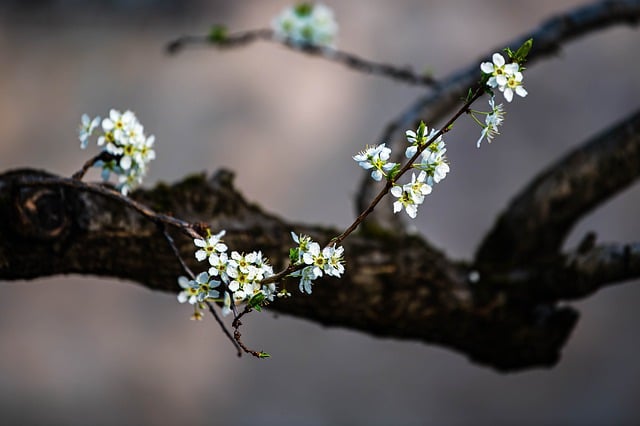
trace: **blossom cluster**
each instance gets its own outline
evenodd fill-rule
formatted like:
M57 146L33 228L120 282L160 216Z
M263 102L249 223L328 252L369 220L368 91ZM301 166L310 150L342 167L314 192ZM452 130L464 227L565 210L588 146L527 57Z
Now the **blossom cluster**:
M389 173L398 167L398 163L389 162L391 151L391 149L386 147L384 143L376 146L368 146L352 158L365 170L371 170L372 168L371 176L374 180L379 181L384 177L390 177Z
M420 151L419 160L410 166L420 171L418 175L412 174L411 182L401 185L395 183L395 177L400 168L398 163L390 162L391 150L384 143L377 146L369 147L352 157L364 170L372 170L371 175L374 180L379 181L384 177L393 183L390 193L398 199L393 203L393 212L397 213L404 209L411 218L416 218L418 206L423 203L425 196L431 193L434 185L444 179L450 170L446 157L446 147L441 134L435 129L429 130L422 121L416 130L407 130L406 135L409 146L405 151L405 156L411 160Z
M495 136L500 134L498 128L504 120L504 109L502 104L495 105L495 97L492 96L489 101L489 105L491 109L489 112L477 111L472 111L471 114L473 118L482 128L480 136L476 144L479 149L482 140L486 137L488 143L490 143ZM483 123L478 120L474 113L485 114L485 122Z
M480 67L483 73L490 76L487 81L487 85L492 88L496 88L502 93L508 102L512 101L514 93L524 98L528 93L522 85L523 80L523 76L520 65L516 62L512 62L507 65L503 56L499 53L492 54L492 62L483 62Z
M95 165L102 168L102 176L105 181L109 180L111 173L117 175L118 179L117 188L125 195L132 189L139 185L146 174L148 169L148 163L155 158L155 152L153 148L155 136L145 136L144 128L140 123L134 113L128 110L123 113L111 108L108 118L100 121L100 117L91 118L85 114L81 117L81 124L79 128L79 138L81 142L81 148L86 148L90 138L95 130L101 125L102 132L97 139L97 145L103 147L103 151L108 154L107 159L98 161Z
M509 49L505 49L512 62L507 63L503 55L495 52L492 56L492 62L482 62L480 68L486 81L486 85L493 93L493 89L498 89L503 95L507 102L512 102L515 93L521 97L526 97L528 93L523 86L523 76L522 72L524 69L521 65L526 59L532 45L532 39L528 39L515 53ZM481 142L485 137L490 144L495 135L500 134L498 128L503 122L505 113L502 104L495 105L495 97L493 94L489 100L490 112L471 110L470 112L472 117L482 128L481 133L476 145L479 149ZM485 115L484 123L479 120L475 114L480 114Z
M301 292L312 293L313 280L323 276L325 274L331 276L340 277L344 272L344 260L343 256L344 248L341 246L334 246L330 245L321 249L319 244L306 235L298 235L291 231L293 241L299 245L295 248L290 250L290 259L293 265L306 265L301 269L291 274L291 276L300 277L299 288Z
M301 45L308 44L319 46L332 46L336 38L338 27L332 11L326 6L320 3L301 3L285 9L272 20L272 27L275 36L281 39L288 40Z
M195 317L200 318L199 309L204 302L211 301L223 301L223 314L226 315L232 311L232 298L234 303L246 302L256 296L271 301L276 297L276 284L262 284L261 281L273 275L273 268L259 250L246 254L233 251L227 254L228 248L221 238L227 233L223 230L217 234L208 233L207 237L194 239L194 244L197 249L195 256L199 262L208 261L210 267L207 272L200 273L195 280L189 280L185 277L181 277L177 280L183 291L178 294L178 300L182 303L188 302L193 305L196 312Z

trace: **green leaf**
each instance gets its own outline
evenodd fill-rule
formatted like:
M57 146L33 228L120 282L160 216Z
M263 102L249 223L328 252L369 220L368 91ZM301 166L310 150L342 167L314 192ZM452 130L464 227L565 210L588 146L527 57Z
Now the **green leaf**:
M533 39L531 38L527 40L516 50L515 54L515 58L511 58L519 64L521 64L525 62L530 51L532 47Z
M208 40L213 43L217 43L218 44L224 42L227 38L227 28L223 25L215 25L211 27L208 36Z
M514 57L514 52L508 47L502 50L504 50L504 51L511 60L513 61Z
M262 351L258 353L258 357L262 359L263 358L267 358L271 357L271 355L265 352L262 352Z
M401 166L401 165L396 163L394 167L388 172L387 176L387 180L392 181L392 183L395 179L400 170Z
M295 13L300 17L302 17L307 16L311 14L313 9L313 4L308 2L304 2L295 6Z
M289 253L289 258L292 264L294 264L298 261L299 257L299 248L295 247L297 248L290 248Z
M465 103L469 102L472 98L473 96L473 92L471 88L469 88L465 99L464 100ZM482 78L481 84L484 86L489 77L488 76L486 73Z
M264 302L265 298L264 294L262 293L256 293L248 302L248 306L251 308L255 309L256 311L261 312L261 307L260 305Z
M426 135L424 135L426 126L424 122L421 120L418 128L416 133L418 134L416 135L423 135L425 136L421 138L417 141L421 144L424 144L426 141Z

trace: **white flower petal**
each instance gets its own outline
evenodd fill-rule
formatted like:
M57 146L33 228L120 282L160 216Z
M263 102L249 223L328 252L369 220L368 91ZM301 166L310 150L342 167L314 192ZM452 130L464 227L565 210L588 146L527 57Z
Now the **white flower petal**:
M501 67L505 64L505 60L503 56L502 55L498 53L494 53L492 56L493 63L500 67Z

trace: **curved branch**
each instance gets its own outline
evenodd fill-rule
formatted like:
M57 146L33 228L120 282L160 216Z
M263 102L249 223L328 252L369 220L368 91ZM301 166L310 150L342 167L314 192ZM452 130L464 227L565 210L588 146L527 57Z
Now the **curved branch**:
M531 259L542 258L558 252L564 240L576 222L597 206L634 182L640 175L640 109L623 121L590 140L561 159L538 176L515 198L501 215L478 249L476 259L478 263L510 265L527 264Z
M270 29L258 29L228 35L222 38L213 38L209 36L184 36L170 42L167 46L167 53L174 54L187 47L194 46L206 46L226 49L245 46L259 40L269 41L281 44L293 50L301 52L311 56L321 57L327 60L339 63L356 71L368 74L382 76L408 84L421 86L438 87L437 81L431 76L417 73L408 67L401 68L391 64L381 63L368 60L351 53L345 52L331 47L317 46L310 44L302 44L290 39L282 39L274 35Z
M440 80L440 84L436 91L419 98L396 118L387 125L382 134L380 141L388 142L388 146L394 147L404 143L403 134L404 130L416 127L420 119L432 126L447 115L457 106L470 88L480 80L481 75L479 64L489 59L494 52L500 51L505 47L516 49L526 40L533 38L533 47L528 57L527 67L558 52L563 44L598 30L621 24L637 26L640 16L640 0L606 0L579 7L571 11L548 19L535 29L499 47L492 49L474 61L468 66ZM379 189L375 184L363 179L356 199L356 209L361 211ZM379 211L370 217L369 221L375 221L375 228L397 229L398 223L397 219L389 216L388 212Z
M619 244L614 243L602 245L578 248L566 254L527 265L525 269L512 269L503 275L493 274L491 285L495 290L507 292L512 300L530 301L537 300L542 303L564 300L574 300L586 297L603 288L640 277L640 243Z
M477 362L502 370L509 370L553 365L559 358L561 349L577 320L577 314L572 308L560 308L549 302L532 299L525 301L501 290L485 276L486 286L468 281L469 270L466 265L453 262L418 237L379 234L375 237L356 234L344 241L348 269L343 279L320 279L314 289L313 296L298 295L290 299L276 301L270 308L327 325L349 327L375 335L424 341L454 348ZM0 175L0 279L13 280L72 273L91 274L133 280L155 290L179 292L176 280L183 268L155 224L144 212L92 188L95 184L73 181L35 170L17 170ZM195 222L206 221L215 229L227 229L227 245L241 251L261 249L278 268L288 263L289 230L305 233L317 240L327 239L336 234L336 229L288 223L248 202L233 188L231 173L222 171L210 179L201 176L193 176L171 186L160 184L154 190L134 192L136 202ZM176 232L175 245L191 268L197 270L191 238ZM38 187L38 179L47 184ZM284 281L283 286L297 286Z

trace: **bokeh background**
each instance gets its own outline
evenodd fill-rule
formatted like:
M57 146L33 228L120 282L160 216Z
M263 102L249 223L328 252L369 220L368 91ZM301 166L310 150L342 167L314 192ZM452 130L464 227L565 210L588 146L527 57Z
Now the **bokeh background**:
M640 424L639 281L610 288L576 304L583 315L556 368L505 375L470 363L464 356L435 346L372 337L343 329L328 329L303 320L263 313L247 320L245 341L274 355L270 360L239 359L212 320L190 322L190 309L177 303L174 295L152 292L130 282L68 275L28 282L2 282L0 289L0 424L196 424L261 425L574 424ZM14 1L0 2L0 170L31 166L70 176L93 151L80 151L76 131L81 113L105 116L110 107L135 110L148 132L157 135L157 157L146 183L175 180L189 173L227 168L236 171L236 184L247 198L290 220L345 226L353 218L353 197L362 172L350 158L366 144L377 143L383 126L425 90L353 72L339 65L301 55L274 44L260 43L233 51L195 49L170 58L162 49L174 36L206 32L211 24L224 23L236 30L264 27L288 3L283 1L109 0L89 2L66 0ZM469 257L499 211L522 185L559 155L638 108L640 92L639 30L619 27L590 35L566 46L559 55L532 67L525 76L529 97L510 103L502 135L478 151L475 146L479 128L462 121L448 137L452 171L428 199L415 223L418 230L453 257ZM327 2L336 12L340 26L339 47L374 60L412 66L441 77L540 23L542 19L584 3L576 0L530 1L482 0L478 1L356 0ZM567 244L571 247L589 230L597 231L600 241L624 241L640 239L640 188L635 185L589 215L578 225Z

